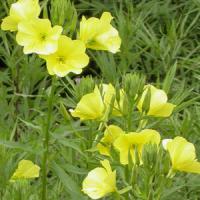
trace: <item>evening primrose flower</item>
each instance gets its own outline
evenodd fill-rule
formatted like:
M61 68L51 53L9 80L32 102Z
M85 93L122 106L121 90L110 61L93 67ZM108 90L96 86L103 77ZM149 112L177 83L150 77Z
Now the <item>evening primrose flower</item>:
M82 186L82 191L86 194L92 199L98 199L103 197L111 193L116 191L116 171L112 171L110 164L108 160L102 160L101 163L103 167L98 167L89 172L87 176L84 180Z
M83 68L88 65L89 61L89 58L85 52L86 48L83 42L79 40L73 40L67 36L61 35L58 41L58 47L57 51L52 54L48 55L41 55L40 57L46 60L47 64L47 68L50 75L54 75L55 74L60 77L66 76L68 73L72 72L76 74L80 74L82 72L82 68Z
M33 161L27 160L22 160L18 163L18 167L12 176L10 180L10 181L14 181L20 179L18 180L23 179L28 179L40 177L39 176L40 167L32 162Z
M115 98L115 91L114 87L110 84L103 84L102 87L102 95L98 87L96 85L94 91L91 93L84 95L79 102L76 107L75 110L70 110L71 113L73 117L79 117L81 121L82 120L87 120L91 119L102 120L107 113L107 112L110 108L111 104L113 98Z
M121 40L119 36L118 32L110 23L113 18L109 12L104 12L101 17L100 19L93 17L86 19L83 15L81 23L80 24L80 39L85 43L87 48L98 50L106 50L110 52L114 53L118 52L121 44Z
M104 132L104 137L99 141L101 142L97 144L97 149L99 150L100 154L110 156L110 149L115 140L121 135L125 133L124 132L120 127L113 125L109 125L111 126L108 126Z
M45 55L51 54L57 51L58 45L58 40L60 36L62 31L62 27L61 26L57 26L51 27L51 22L47 19L32 19L34 20L20 22L18 25L18 32L16 36L16 40L18 44L24 47L24 50L23 48L25 54L35 53Z
M103 84L102 87L102 93L105 105L107 108L112 105L110 104L113 103L112 111L112 115L116 116L120 116L122 115L121 110L123 107L124 96L124 92L121 88L119 92L120 92L120 98L119 102L117 102L116 97L116 93L115 89L112 84Z
M39 16L40 12L40 8L38 0L18 0L16 3L12 4L9 12L9 16L5 17L2 22L1 27L2 30L17 31L18 29L18 24L23 21L28 21L34 19L35 19Z
M185 138L181 137L176 137L173 139L169 139L163 140L163 145L164 147L169 153L172 165L172 169L176 171L176 170L181 171L193 173L200 173L200 162L197 161L196 156L195 149L194 145L186 140Z
M135 161L135 149L137 146L137 150L140 158L141 158L143 147L146 144L152 143L153 144L157 144L157 146L160 142L160 135L157 131L150 129L145 129L138 133L136 132L131 132L127 134L124 134L120 136L116 139L114 143L114 147L119 151L120 155L120 160L121 164L125 165L128 164L129 156L130 155L134 163Z
M72 116L80 118L80 120L97 119L99 119L103 117L105 107L104 106L103 100L101 96L100 92L97 86L95 86L95 88L93 92L85 95L82 97L80 101L77 105L75 109L76 110L70 110Z
M150 115L158 117L167 117L171 115L173 110L175 107L175 105L171 103L168 103L167 100L168 100L167 95L164 91L155 87L151 85L146 85L144 89L144 91L140 100L137 106L137 107L141 113L143 111L142 109L144 101L145 98L149 89L150 89L151 96L150 99L150 105L149 110L147 114L148 115Z
M102 84L102 93L103 99L105 106L108 106L106 107L110 106L112 99L113 98L115 98L115 88L111 85L113 84Z

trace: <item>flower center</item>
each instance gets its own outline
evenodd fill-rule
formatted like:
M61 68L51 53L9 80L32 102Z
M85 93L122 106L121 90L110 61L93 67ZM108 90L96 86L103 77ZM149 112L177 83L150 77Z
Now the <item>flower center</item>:
M40 37L41 41L45 41L47 37L47 35L43 33L40 35Z
M57 59L60 64L64 64L65 62L65 58L63 56L59 56Z
M88 40L86 44L86 45L91 46L95 45L96 41L93 39L89 40Z

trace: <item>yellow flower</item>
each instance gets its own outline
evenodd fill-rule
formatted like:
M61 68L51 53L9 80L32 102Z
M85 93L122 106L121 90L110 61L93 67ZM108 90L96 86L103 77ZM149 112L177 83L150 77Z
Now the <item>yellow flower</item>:
M109 110L110 109L112 110L110 111L118 110L116 100L113 101L115 102L114 107L110 108L113 97L115 99L115 91L114 87L110 84L103 84L102 87L102 94L97 86L95 86L95 88L93 92L85 95L82 97L80 101L77 105L75 109L76 110L70 110L71 113L73 117L78 117L82 120L87 120L91 119L102 120ZM116 112L116 115L119 115L119 112ZM114 111L113 114L115 114Z
M170 116L175 106L176 105L167 102L168 99L166 93L162 90L155 87L151 85L146 85L144 89L144 91L140 100L137 106L140 112L142 112L142 108L144 100L147 94L148 89L150 88L151 97L150 98L150 105L149 110L147 114L148 115L150 115L160 117L166 117Z
M38 1L39 0L19 0L19 1L11 5L9 16L5 17L1 25L2 30L18 31L18 24L23 21L28 21L34 19L38 17L40 13L40 7Z
M102 94L104 103L106 107L109 107L111 103L113 98L115 98L115 88L111 85L113 84L103 84L102 87Z
M78 117L81 119L79 120L97 119L101 119L104 114L104 109L105 109L102 97L101 96L100 92L97 86L95 86L95 88L93 92L85 95L83 96L75 109L76 110L70 110L71 113L73 117Z
M125 165L128 164L129 155L130 155L133 161L134 163L135 161L135 148L136 146L139 154L139 157L141 157L143 148L144 145L149 143L158 144L159 144L160 140L160 135L157 131L149 129L145 129L138 133L136 132L131 132L127 134L124 134L120 136L116 139L114 143L114 147L120 152L120 162Z
M124 132L120 127L113 125L111 125L107 127L104 133L104 137L101 139L100 143L97 144L97 149L99 150L100 154L110 156L110 150L111 146L114 142L120 135L124 134Z
M24 53L26 54L35 53L39 54L46 55L54 53L57 49L58 45L58 40L60 36L62 31L62 27L61 26L57 26L51 27L51 22L47 19L35 19L33 20L20 22L18 25L18 32L16 36L16 40L19 45L24 46Z
M80 39L85 43L87 48L89 48L97 50L106 50L111 52L114 53L118 52L121 44L121 40L119 36L118 32L110 23L113 18L109 12L104 12L101 17L100 19L93 17L86 19L83 15L80 25Z
M18 167L14 173L11 178L11 181L14 181L20 179L27 179L39 177L39 175L40 167L34 164L32 161L28 160L22 160L18 163Z
M121 101L117 102L116 97L116 93L115 89L112 84L103 84L102 90L103 100L105 105L107 109L111 106L112 106L112 115L116 116L120 116L122 115L121 111L123 107L124 94L121 88L120 91L120 100ZM113 105L110 104L113 103Z
M185 138L181 137L176 137L172 140L173 139L168 139L163 141L164 147L169 153L171 159L172 167L173 170L177 170L187 172L196 173L200 173L200 162L197 161L196 156L195 149L194 145L186 140Z
M65 76L69 73L72 72L78 74L82 73L82 68L83 68L88 65L89 61L89 58L85 52L86 48L83 42L79 40L73 40L67 36L61 35L58 41L58 48L56 52L52 54L48 55L41 55L40 57L46 60L47 64L48 73L52 75L56 74L56 75L61 77Z
M82 186L82 191L86 194L92 199L98 199L103 197L110 193L114 192L116 189L116 171L112 171L110 164L108 160L103 160L105 161L101 161L101 163L103 167L98 167L89 172L87 176L84 180Z

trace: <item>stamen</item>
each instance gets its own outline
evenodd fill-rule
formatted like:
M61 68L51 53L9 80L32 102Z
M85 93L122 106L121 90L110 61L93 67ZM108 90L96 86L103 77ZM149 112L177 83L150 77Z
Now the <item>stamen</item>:
M41 34L41 40L44 41L45 41L47 36L45 34Z
M65 62L65 58L63 56L59 56L57 59L59 63L64 64Z

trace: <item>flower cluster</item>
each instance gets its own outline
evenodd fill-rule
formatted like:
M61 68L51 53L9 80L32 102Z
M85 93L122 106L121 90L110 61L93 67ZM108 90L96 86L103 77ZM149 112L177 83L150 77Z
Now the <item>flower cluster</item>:
M154 145L158 150L161 146L161 135L158 131L146 127L146 119L149 117L169 117L177 106L168 102L167 94L162 90L150 85L144 86L142 94L137 93L133 98L137 111L141 117L140 123L137 130L124 130L112 122L108 124L110 117L122 117L126 114L127 108L127 95L125 89L120 89L117 92L112 84L103 84L100 86L95 85L94 91L83 96L78 103L75 109L70 110L72 116L78 118L82 121L89 120L94 120L100 123L105 129L102 137L95 140L95 148L101 155L108 157L101 162L102 167L98 167L89 172L82 185L82 191L93 199L99 199L111 193L115 192L119 194L116 183L117 181L116 171L113 172L108 159L113 160L113 152L119 156L120 167L125 168L131 164L136 165L143 166L145 162L143 156L146 145ZM78 32L78 37L74 40L66 35L62 34L63 28L57 25L52 25L49 19L43 19L39 18L41 9L39 4L39 0L18 0L16 3L12 4L8 16L4 18L1 25L1 29L13 32L16 31L16 40L19 45L23 47L24 54L29 54L36 53L40 58L45 60L47 65L47 69L50 75L55 75L63 77L70 73L80 74L89 62L89 58L86 53L86 49L101 50L108 51L112 53L116 53L120 51L121 40L117 30L110 24L113 18L109 12L104 12L100 18L91 17L87 19L83 15L80 25L80 29ZM200 173L200 162L197 161L194 145L182 137L176 137L173 139L163 139L162 146L168 153L171 162L168 177L172 177L177 171L196 173ZM23 160L19 162L18 167L10 179L11 182L20 179L38 178L40 167L28 160Z
M130 163L136 164L138 158L139 161L139 165L143 166L143 153L145 145L149 144L154 145L159 149L160 146L161 136L159 132L155 130L142 128L142 130L137 130L133 132L127 132L116 125L112 124L106 127L102 138L101 138L96 146L97 151L102 155L112 159L112 150L119 153L119 160L122 166L130 165ZM73 117L77 117L81 120L95 120L107 123L109 116L115 116L122 117L124 108L127 105L123 102L126 95L123 89L120 90L120 98L117 102L115 88L110 84L103 84L102 87L96 85L93 92L85 95L82 97L74 110L70 110ZM168 177L173 177L176 171L179 171L195 173L200 173L200 162L197 162L194 145L182 137L176 137L173 139L165 139L162 141L163 147L169 154L171 162L171 167L167 176ZM97 167L90 172L83 182L83 192L93 199L99 199L113 192L117 192L116 179L116 171L112 172L108 159L101 162L104 168ZM176 105L168 102L167 94L162 90L157 88L152 85L145 85L143 91L143 92L137 103L136 107L141 114L145 116L158 117L169 117L172 113ZM148 97L148 106L144 105ZM140 96L136 94L137 99Z
M24 54L28 54L35 53L47 62L47 68L50 75L56 75L60 77L63 77L72 72L76 74L80 74L83 68L87 66L89 62L89 58L86 52L86 48L89 48L97 50L106 50L115 53L119 51L121 40L117 31L110 23L113 18L109 12L104 12L100 19L92 17L86 20L83 16L80 26L80 35L78 39L74 40L67 36L62 34L63 28L57 25L53 26L52 25L49 19L43 19L39 18L41 7L40 9L39 0L17 0L19 1L11 5L9 16L5 17L1 25L2 30L17 31L16 40L19 45L23 47Z
M111 111L112 115L118 116L122 115L124 108L123 109L124 103L124 97L125 95L123 90L121 88L120 93L120 100L121 101L117 102L115 89L112 84L103 84L102 87L102 92L100 92L100 88L97 87L99 86L95 86L94 91L91 93L87 94L83 96L75 109L76 110L70 110L71 113L73 117L78 117L82 120L89 120L93 119L98 120L103 120L108 112L107 111L111 109L113 109ZM148 112L145 114L157 117L166 117L170 116L172 112L175 107L175 105L167 102L167 96L165 92L151 85L147 85L144 87L144 91L137 105L138 110L142 113L146 111L143 108L144 103L145 99L147 96L147 91L150 90L150 100Z
M83 16L80 24L80 28L78 36L75 40L63 34L63 27L56 25L52 25L50 20L39 18L41 10L39 0L18 0L17 2L12 4L8 16L3 19L1 25L1 29L7 31L16 32L16 41L23 49L24 54L30 54L34 53L46 61L48 73L51 75L56 75L60 77L64 77L71 72L76 74L80 74L83 68L87 66L89 62L89 58L85 51L88 48L96 50L103 50L115 53L119 51L121 43L121 40L117 30L111 25L111 21L113 18L109 12L104 12L100 18L100 19L93 17L87 19ZM99 89L95 88L94 92L83 98L83 103L80 103L77 109L73 113L74 116L79 116L79 110L84 110L85 115L83 115L82 119L101 119L105 110L108 110L110 102L114 93L114 89L111 85L107 86L103 88L105 94L105 98L101 98ZM100 177L103 181L107 178L107 182L104 186L104 193L99 193L98 197L104 196L107 192L112 192L115 185L115 172L112 172L108 161L102 161L103 168L97 170L93 173L90 173L88 180L84 180L85 189L83 190L86 194L90 189L90 174L92 180L93 175L100 173ZM40 168L28 160L23 160L19 162L18 167L10 179L12 182L19 179L26 179L38 177ZM91 109L83 106L91 100L91 106L95 100L101 106L90 112ZM98 187L102 187L101 182ZM94 198L96 194L94 190ZM111 180L108 179L112 176Z
M117 103L116 98L115 88L110 84L104 84L103 83L102 88L98 88L98 86L95 86L94 91L91 93L87 94L83 96L75 109L76 110L70 110L71 113L73 117L78 117L82 120L92 120L90 119L96 120L100 120L100 121L104 119L112 107L111 111L113 115L120 115L120 108L118 107L122 106ZM121 99L123 99L123 95L121 92ZM113 101L114 106L110 106ZM99 90L102 89L102 92Z

